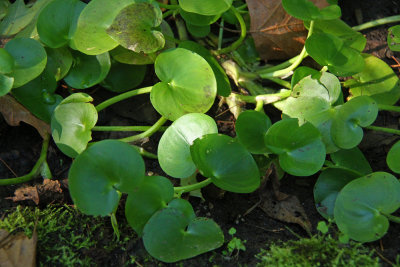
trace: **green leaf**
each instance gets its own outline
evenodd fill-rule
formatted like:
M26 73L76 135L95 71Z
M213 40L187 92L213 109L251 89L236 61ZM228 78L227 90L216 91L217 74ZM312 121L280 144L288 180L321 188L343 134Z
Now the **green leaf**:
M347 184L340 192L337 197L334 210L334 215L335 221L340 231L349 236L350 238L360 242L371 242L380 239L387 232L389 225L388 220L384 214L390 214L400 208L400 184L397 178L388 173L382 172L376 172L371 174L354 180Z
M14 79L13 77L9 77L5 75L0 73L0 96L3 96L10 92L13 86Z
M310 176L320 170L323 165L326 156L324 143L321 140L320 132L312 124L307 122L300 126L297 119L284 119L272 125L267 132L264 139L265 145L274 153L279 154L279 162L282 169L290 174L298 176Z
M225 135L215 134L208 134L196 139L190 149L193 161L196 165L203 176L211 178L212 182L217 186L225 190L238 193L248 193L252 192L258 188L260 184L260 176L257 165L249 152L237 140Z
M22 104L33 114L40 119L50 124L52 114L57 105L62 101L62 97L54 93L57 87L57 84L54 77L46 70L43 73L33 80L26 84L18 88L13 89L12 92L13 96Z
M246 148L250 152L254 154L263 154L268 152L268 150L265 146L264 141L264 137L267 131L271 125L271 121L269 117L263 113L252 110L248 110L241 113L240 114L236 121L235 127L237 136L239 140Z
M5 50L13 57L15 61L15 65L13 71L10 76L14 77L14 83L13 87L16 88L21 86L27 83L35 78L40 75L46 66L47 58L46 52L39 42L33 39L27 38L16 38L9 41L5 46Z
M372 169L369 163L362 152L358 147L355 147L351 149L346 149L340 150L330 155L331 159L335 164L337 166L341 166L358 172L363 175L366 175L372 173Z
M388 31L387 41L389 48L393 51L400 51L400 25L396 25L389 28Z
M181 9L180 8L179 13L186 22L192 25L201 26L207 26L214 23L215 22L219 19L220 15L220 14L208 16L198 14L184 11L185 10Z
M317 181L314 187L314 198L316 207L318 212L326 219L334 219L334 208L336 199L338 194L343 187L351 181L361 176L356 173L346 169L338 168L328 168L322 172L319 176Z
M52 48L58 48L67 45L71 40L76 28L77 21L81 12L85 8L86 4L78 0L54 0L46 6L39 14L37 22L37 30L41 41L48 46Z
M308 76L311 75L312 79L313 78L321 76L321 73L317 70L304 66L299 66L294 72L291 79L291 86L292 90L293 88L299 81Z
M13 57L6 49L2 48L0 48L0 74L8 74L12 72L14 68L15 64L15 61Z
M304 20L314 20L318 19L323 20L331 20L339 18L341 15L341 8L337 5L331 5L324 8L320 9L312 2L308 0L282 0L282 5L286 11L288 13L292 16L299 19Z
M168 202L172 200L174 195L174 191L172 183L167 178L159 176L148 176L143 179L142 183L138 186L136 191L129 193L125 206L125 215L130 226L136 231L139 236L143 234L143 228L154 213L166 207Z
M400 141L398 141L391 147L387 155L386 161L388 166L392 171L396 173L400 173Z
M73 62L73 58L71 53L69 49L67 47L57 48L53 49L53 48L46 47L45 49L47 54L47 62L46 69L49 73L53 74L57 82L58 81L62 79L66 76L69 71L71 67Z
M68 156L74 158L86 149L88 143L91 139L91 130L95 125L98 119L98 115L95 107L90 102L94 100L89 95L82 93L75 93L66 98L55 108L51 120L51 126L53 139L59 149Z
M188 50L181 48L177 48L161 53L157 58L155 64L155 71L158 77L162 81L153 86L150 96L151 102L155 109L163 116L173 121L177 119L181 116L188 113L204 113L208 111L214 102L217 90L215 77L213 72L207 61L197 54Z
M194 257L198 255L220 247L224 241L224 237L220 228L213 220L206 218L196 218L193 210L188 202L182 199L175 199L169 205L169 207L155 213L149 220L144 229L143 241L146 249L150 255L159 260L167 263L176 262L185 259Z
M162 21L162 13L156 2L150 3L142 2L144 3L134 3L123 8L106 31L108 35L124 47L135 52L153 53L163 48L165 44L165 40L163 34L154 28L158 27Z
M86 214L97 216L97 215L104 216L108 215L114 211L118 204L120 197L120 192L127 193L134 192L141 184L144 179L145 171L144 161L138 151L130 145L120 141L112 140L103 140L93 145L83 152L74 160L70 169L68 182L70 194L72 199L79 210Z
M186 27L189 33L193 36L199 38L203 38L207 36L210 32L211 28L210 29L210 25L203 26L199 26L188 23L186 23Z
M101 85L107 89L114 92L123 92L132 89L136 87L142 83L145 77L146 73L146 69L147 69L145 65L131 65L114 62L111 66L111 68L106 78L102 81Z
M99 83L105 79L111 67L111 64L109 55L107 52L96 56L90 56L74 51L73 50L74 63L70 70L68 74L63 80L70 86L77 89L85 89L93 86Z
M7 15L10 4L9 0L0 0L0 20L4 18Z
M366 54L362 54L365 61L365 67L361 73L353 75L353 79L346 81L344 85L350 88L350 92L353 97L364 95L371 96L379 104L394 105L400 98L400 82L398 77L390 66L380 59L372 55Z
M190 147L193 143L194 140L206 134L217 133L218 129L214 120L210 117L204 114L198 113L191 113L182 116L174 122L172 124L165 132L161 138L158 147L158 158L161 168L169 175L176 178L186 178L192 175L197 169L191 158Z
M79 17L76 30L73 36L73 46L83 53L90 55L98 55L113 49L118 46L119 43L112 38L107 34L106 29L110 27L116 17L122 9L131 4L135 3L135 0L92 0L83 10Z
M196 14L210 16L217 15L221 14L226 11L230 8L232 4L232 0L205 0L201 1L193 0L179 0L179 4L182 9L187 12L196 13Z
M331 131L332 139L337 146L343 149L349 149L358 145L361 141L363 137L363 132L362 128L371 125L376 119L378 112L378 107L376 101L367 96L359 96L354 98L337 108L336 115L332 123Z
M216 79L217 85L217 91L218 95L228 97L231 92L231 88L229 80L225 71L218 62L212 55L210 51L204 47L197 43L192 41L184 41L179 44L179 48L184 48L188 50L192 51L203 57L208 63L212 69L214 73Z
M123 46L119 46L114 49L110 51L110 53L113 59L121 63L128 64L136 65L140 65L153 64L157 55L156 53L146 54L142 52L141 53L137 53L122 47Z

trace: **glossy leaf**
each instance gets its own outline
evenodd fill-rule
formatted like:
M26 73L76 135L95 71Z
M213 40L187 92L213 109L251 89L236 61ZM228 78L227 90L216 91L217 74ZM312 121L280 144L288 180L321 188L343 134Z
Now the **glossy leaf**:
M27 38L16 38L11 40L5 45L5 50L14 58L15 62L13 72L9 74L14 78L14 83L13 87L16 88L21 86L27 83L35 78L40 75L46 66L47 58L46 52L39 42L33 39Z
M303 66L299 66L294 72L291 79L291 88L293 89L294 86L301 80L306 77L310 75L313 77L318 77L322 74L319 71L309 67Z
M158 147L158 158L161 168L169 175L176 178L186 178L193 174L197 169L191 158L190 147L195 139L199 138L206 134L217 133L218 129L214 120L210 117L204 114L196 113L191 113L182 116L174 122L172 124L165 132L161 138Z
M206 26L212 24L218 20L220 16L220 14L208 16L198 14L184 11L185 10L181 9L180 8L179 13L186 22L193 25L200 26Z
M147 54L143 53L137 53L122 47L123 46L119 46L114 49L110 51L111 56L117 61L121 63L127 64L140 65L153 64L157 55L156 53Z
M201 26L193 25L189 23L186 23L186 27L189 33L193 36L197 38L203 38L209 35L211 29L209 25Z
M388 30L387 42L389 47L392 51L400 51L400 25L397 25L390 27Z
M47 58L47 62L46 69L48 72L53 74L57 82L58 81L62 79L66 76L69 71L71 67L73 62L73 58L71 53L68 48L65 47L53 49L53 48L46 47Z
M304 20L314 20L318 19L323 20L331 20L339 18L341 15L341 8L337 5L330 5L322 9L320 9L312 2L308 0L282 0L282 4L285 10L292 16L299 19Z
M164 47L165 41L163 34L159 31L154 29L162 23L162 12L156 3L139 2L141 3L134 3L123 8L106 31L110 37L111 37L121 45L126 48L135 52L153 53Z
M258 188L260 184L260 176L257 165L249 152L237 140L225 135L215 134L209 134L197 139L196 139L190 149L193 161L196 165L203 176L211 178L212 182L217 186L225 190L238 193L248 193L252 192Z
M91 139L91 130L95 125L98 119L98 115L95 107L90 103L93 99L89 95L82 93L75 93L64 99L54 110L51 121L51 126L53 139L57 146L63 153L72 158L74 158L86 149L88 143Z
M237 136L239 140L246 148L250 152L256 154L263 154L268 152L268 150L265 146L264 141L264 137L267 131L271 125L271 121L269 117L263 113L251 110L248 110L241 113L240 114L236 121L235 127Z
M320 173L318 179L315 184L314 189L314 198L316 207L318 212L326 219L334 219L334 212L335 202L338 194L343 187L351 181L361 176L356 173L346 169L338 168L329 168Z
M15 61L12 55L3 48L0 48L0 74L7 74L12 72L14 68L15 64Z
M26 6L24 2L24 0L16 0L15 2L11 4L8 8L8 12L7 14L1 22L0 25L0 35L8 36L9 35L13 35L17 33L21 30L27 25L29 24L31 18L27 16L27 14L29 10Z
M114 62L111 66L111 68L106 78L102 81L101 85L107 89L114 92L123 92L132 89L136 87L142 83L145 77L146 73L146 69L147 69L145 65L131 65Z
M369 163L362 152L358 147L355 147L351 149L343 149L331 154L330 156L332 160L335 164L337 166L341 166L358 172L363 175L366 175L372 173L372 169Z
M391 147L387 155L386 161L388 166L392 171L396 173L400 173L400 141L398 141Z
M9 93L13 86L14 78L12 77L10 77L0 73L0 97L6 95L8 93Z
M387 232L389 225L388 220L384 214L390 214L400 208L400 183L396 177L388 173L382 172L376 172L371 174L354 180L349 183L342 189L338 195L335 203L334 214L335 221L340 231L349 236L350 238L360 242L370 242L380 239Z
M332 123L331 132L332 138L335 144L341 148L348 149L355 147L360 143L363 137L363 132L362 128L371 125L376 119L378 112L378 107L376 101L367 96L360 96L352 99L339 107L338 107L335 118Z
M46 6L40 13L37 22L37 30L41 41L49 47L54 48L58 48L67 45L72 38L75 30L78 18L83 9L85 8L86 4L78 0L54 0Z
M149 176L144 178L142 182L134 192L129 193L125 206L125 215L130 226L136 231L138 235L142 235L144 227L153 214L159 210L167 207L167 203L173 199L174 193L173 185L167 178L159 176Z
M153 215L145 226L143 239L144 245L149 254L158 260L169 263L174 262L193 257L217 248L221 246L224 241L224 237L220 228L213 220L206 218L196 218L193 209L188 202L182 199L175 199L168 205L169 207L157 212Z
M209 110L214 102L217 90L215 77L213 72L207 61L197 54L188 50L181 48L165 51L158 56L155 63L155 70L156 74L161 81L153 86L150 96L151 102L156 110L162 115L170 120L174 121L184 114L191 113L204 113Z
M99 83L105 79L111 67L110 57L108 53L104 53L96 56L90 56L77 52L73 52L74 63L70 70L68 74L63 80L70 86L77 89L85 89L93 86Z
M69 190L73 201L79 210L88 215L101 216L105 216L111 214L118 205L120 197L120 192L125 193L130 193L135 191L141 184L144 179L145 169L144 162L138 151L130 145L120 141L112 140L104 140L93 145L79 155L73 162L69 172L68 179Z
M221 14L226 11L230 8L232 4L232 0L205 0L201 1L193 0L179 0L179 4L182 9L187 12L196 13L196 14L210 16L217 15Z
M282 169L290 174L298 176L308 176L313 174L320 170L325 160L325 147L318 130L311 124L307 122L300 126L297 119L284 119L272 125L267 132L264 139L265 145L274 153L278 154L279 158L279 162Z

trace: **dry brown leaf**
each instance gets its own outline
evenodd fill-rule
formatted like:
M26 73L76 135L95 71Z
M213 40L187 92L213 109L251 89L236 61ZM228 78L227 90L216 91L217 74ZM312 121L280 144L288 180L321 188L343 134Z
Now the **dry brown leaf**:
M36 251L37 235L36 231L33 232L31 240L23 233L19 233L15 235L11 235L5 230L0 229L0 266L5 267L21 267L19 266L28 267L34 267L36 264Z
M298 55L304 45L307 33L302 21L294 18L287 14L283 7L282 8L281 0L246 0L251 18L251 25L250 29L252 37L254 38L255 44L261 58L265 60L284 60ZM324 7L328 5L325 0L310 0L313 2L320 8Z
M20 122L24 122L34 127L44 139L47 134L51 133L51 129L49 125L41 120L37 118L33 115L24 107L13 98L8 95L0 97L0 112L3 116L7 123L12 126L16 126L20 125Z

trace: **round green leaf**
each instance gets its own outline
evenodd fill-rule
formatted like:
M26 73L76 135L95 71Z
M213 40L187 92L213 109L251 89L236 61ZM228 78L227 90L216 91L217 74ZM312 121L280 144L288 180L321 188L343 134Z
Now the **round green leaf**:
M73 162L69 172L68 182L70 194L72 199L79 210L86 214L97 216L97 215L104 216L111 214L118 204L120 197L120 192L127 193L134 192L141 184L144 178L145 170L144 162L138 151L133 147L123 142L114 140L105 140L97 143L90 147L77 157Z
M0 74L7 74L12 72L14 68L15 62L14 58L13 57L6 49L2 48L0 48Z
M78 0L54 0L44 7L44 8L39 14L37 22L37 30L41 41L48 46L52 48L58 48L68 44L73 35L74 31L75 31L78 18L83 9L85 8L86 4Z
M400 141L398 141L392 146L387 155L386 161L388 166L392 171L396 173L400 173Z
M5 75L0 73L0 96L3 96L10 92L13 86L14 79L13 77L9 77Z
M182 116L174 122L172 124L165 132L161 138L158 147L158 158L161 168L169 175L176 178L185 178L191 176L197 169L191 158L190 147L193 143L194 140L206 134L217 133L218 129L214 120L210 117L204 114L196 113L191 113Z
M214 102L217 90L216 80L213 72L207 61L197 54L188 50L180 48L176 48L162 53L157 57L155 64L155 71L158 77L162 81L153 86L150 96L151 102L156 110L162 115L170 120L174 121L184 114L191 113L204 113L209 110Z
M398 77L390 66L380 59L372 55L366 54L362 54L365 61L365 67L362 72L354 75L352 79L345 82L345 86L350 87L350 91L353 97L364 95L371 96L379 104L394 105L400 98L400 82Z
M198 14L184 11L185 10L181 9L180 8L179 13L186 22L192 25L201 26L207 26L214 23L215 22L219 19L220 15L220 14L208 16Z
M304 20L331 20L339 18L341 15L341 8L337 5L330 5L322 9L320 9L312 2L308 0L282 0L282 5L286 11L288 13L292 16L299 19Z
M268 150L265 146L264 142L264 138L265 134L271 125L271 121L269 117L263 113L252 110L248 110L241 113L240 114L236 121L235 127L237 136L239 140L246 148L250 152L254 154L263 154L268 152Z
M69 49L65 47L53 49L54 48L45 47L48 59L47 60L46 70L50 73L52 73L57 81L58 81L65 77L69 71L72 65L73 61L72 55Z
M194 218L194 213L191 207L190 217L187 213L187 206L191 206L187 201L180 199L175 199L169 205L169 207L155 213L149 220L144 229L143 241L146 249L150 255L159 260L167 263L176 262L185 259L194 257L198 255L220 247L224 241L224 237L220 228L213 220L206 218Z
M123 92L132 89L136 87L143 82L146 74L146 69L147 69L145 65L132 65L115 62L111 66L111 68L107 76L103 81L101 85L107 89L114 92Z
M135 52L153 53L164 47L165 41L163 34L159 31L154 29L162 23L162 13L156 2L150 3L143 2L141 3L134 3L123 8L106 31L114 40L124 47Z
M114 49L110 51L110 53L113 59L121 63L128 64L136 65L140 65L153 64L157 55L156 53L147 54L143 53L137 53L122 47L123 46L119 46Z
M344 149L349 149L358 145L361 141L363 137L363 132L362 127L368 126L374 122L378 113L378 107L376 101L367 96L360 96L353 99L338 107L335 118L332 123L331 132L332 139L337 146Z
M187 12L196 13L202 15L210 16L217 15L221 14L226 11L231 7L232 3L233 0L205 0L201 1L193 0L179 0L179 4L182 9Z
M293 88L299 81L308 76L318 77L322 74L317 70L313 69L309 67L303 66L299 66L294 72L291 79L291 86L292 90Z
M351 149L343 149L331 154L330 156L332 161L334 162L336 166L339 166L347 168L358 172L363 175L366 175L372 173L372 169L369 163L362 152L358 147L355 147Z
M393 51L400 51L400 25L396 25L389 28L388 31L387 41L389 48Z
M140 235L142 235L144 226L155 212L166 207L168 202L172 200L174 195L174 191L172 183L167 178L159 176L150 176L144 178L142 182L134 192L129 193L125 206L125 215L130 226Z
M290 174L298 176L310 176L320 170L325 160L325 147L321 139L319 131L312 124L307 122L300 126L297 119L286 119L277 122L270 127L265 136L264 141L268 149L279 155L279 162L282 169Z
M50 124L52 114L57 105L62 101L62 97L54 93L57 87L57 84L52 74L50 74L46 69L43 73L33 80L26 84L18 88L13 89L12 92L13 96L22 104L33 114L40 119Z
M199 38L203 38L207 36L210 32L210 25L200 26L195 25L188 23L186 23L186 27L189 33L193 36Z
M388 220L384 214L390 214L400 208L400 183L396 177L388 173L382 172L376 172L371 174L354 180L349 183L342 189L338 195L335 203L334 214L335 221L340 231L349 236L350 238L360 242L371 242L379 239L386 233L389 226Z
M111 67L111 64L109 55L107 52L96 56L90 56L74 51L73 53L74 59L74 63L64 80L68 85L76 89L83 89L91 87L99 83L105 79Z
M322 172L319 176L317 181L314 187L314 197L315 203L317 210L324 218L329 219L334 219L334 209L336 198L341 189L348 183L353 180L361 176L356 173L346 169L338 168L328 168Z
M82 93L75 93L64 99L54 110L51 120L51 126L53 139L59 149L68 156L74 158L79 154L86 149L88 143L91 139L91 130L95 125L98 119L98 115L95 107L90 102L94 100L89 95Z
M75 48L83 53L90 55L97 55L108 51L118 46L118 42L116 41L107 34L106 30L113 22L115 18L123 8L131 4L135 3L135 0L92 0L86 6L81 13L79 17L76 30L73 36L73 45Z
M233 192L240 193L248 193L252 192L258 188L260 184L260 176L257 165L250 153L237 140L225 135L215 134L209 134L197 139L196 139L190 149L193 161L196 165L203 176L211 178L213 183L222 189Z
M39 42L33 39L27 38L16 38L9 41L5 46L5 50L13 57L15 61L15 65L13 70L10 74L14 79L14 83L13 87L16 88L21 86L27 83L35 78L40 75L46 66L47 58L46 52Z

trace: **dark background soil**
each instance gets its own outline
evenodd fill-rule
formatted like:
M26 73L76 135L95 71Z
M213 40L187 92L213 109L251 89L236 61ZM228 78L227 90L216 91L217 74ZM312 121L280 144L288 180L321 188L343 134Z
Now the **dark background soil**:
M267 244L277 241L283 241L297 238L291 231L301 236L307 237L306 233L299 225L283 223L269 217L258 207L244 217L242 215L259 200L257 192L252 194L235 194L227 192L223 196L219 195L219 191L211 189L202 191L206 201L202 202L196 198L190 199L198 216L212 217L221 227L225 234L226 240L230 240L228 230L232 227L237 229L236 237L246 241L246 251L241 251L238 257L227 259L222 258L221 253L224 248L182 262L183 266L211 266L218 264L225 266L245 265L252 266L257 262L254 256L262 248L267 248ZM19 127L9 127L0 115L0 178L14 177L13 171L19 176L29 172L39 156L41 147L41 138L34 128L24 124ZM356 13L362 14L362 22L366 22L371 20L400 14L400 0L354 0L352 1L339 1L343 12L343 20L352 26L357 25L361 22L356 20ZM302 178L285 175L281 182L281 191L297 196L303 206L312 225L313 233L316 232L316 224L323 219L316 211L313 199L313 186L317 176ZM398 138L396 136L366 131L364 141L360 146L371 164L374 171L388 171L385 161L386 153ZM391 25L386 25L363 31L368 40L366 52L371 53L384 60L390 65L396 64L392 56L400 60L400 54L389 51L386 44L387 28ZM400 254L400 225L392 223L388 233L379 241L366 245L375 249L391 262L395 262L396 256ZM101 120L100 125L113 124L135 125L153 121L157 118L150 112L141 115L135 120L130 116L135 110L125 113L119 109L100 114ZM139 255L138 263L141 255L146 255L141 240L135 242L125 251L116 251L114 255L110 255L98 257L98 266L118 266L123 265L127 255ZM51 142L48 157L48 162L55 178L61 180L66 179L71 160L60 153L55 145ZM10 208L18 204L4 198L12 196L14 191L22 185L0 186L0 218ZM399 124L399 118L397 114L386 112L381 112L375 124L397 129ZM147 170L157 174L163 174L155 160L146 160ZM160 135L156 135L143 145L152 152L156 150L156 141ZM62 201L71 204L67 189ZM98 138L109 137L97 133L93 137ZM27 184L31 185L42 182L38 179ZM19 204L28 205L33 205L33 202L26 201ZM222 120L234 120L231 116L227 115ZM44 207L50 202L41 202L39 206ZM96 256L96 249L91 249L90 253ZM230 131L229 124L227 128L224 123L224 131ZM213 109L214 115L221 111ZM122 214L120 220L124 220ZM213 261L209 262L211 256ZM394 69L398 75L398 70ZM99 249L98 254L102 253Z

